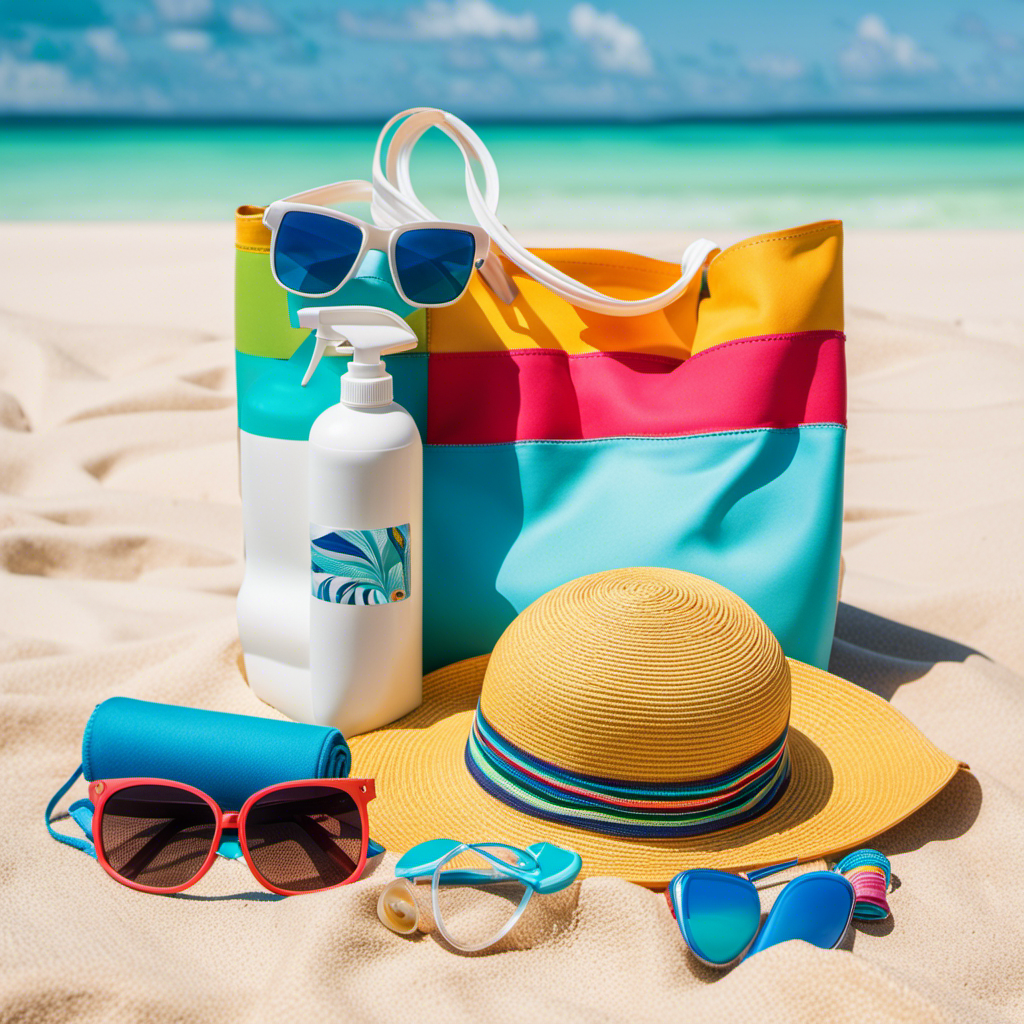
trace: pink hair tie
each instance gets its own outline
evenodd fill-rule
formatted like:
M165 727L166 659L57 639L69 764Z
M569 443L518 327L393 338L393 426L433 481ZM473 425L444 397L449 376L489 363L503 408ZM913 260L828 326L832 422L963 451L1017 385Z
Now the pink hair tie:
M886 898L891 880L891 867L888 857L873 849L860 849L841 859L833 869L848 879L853 887L856 897L854 918L860 920L884 920L891 912Z

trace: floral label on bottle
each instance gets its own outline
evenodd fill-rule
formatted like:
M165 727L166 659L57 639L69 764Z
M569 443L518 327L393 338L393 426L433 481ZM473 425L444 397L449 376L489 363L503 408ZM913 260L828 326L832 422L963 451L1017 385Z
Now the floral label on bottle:
M404 600L409 595L409 524L373 530L337 530L311 523L310 529L311 551L311 591L313 596L330 603L365 605L392 603Z

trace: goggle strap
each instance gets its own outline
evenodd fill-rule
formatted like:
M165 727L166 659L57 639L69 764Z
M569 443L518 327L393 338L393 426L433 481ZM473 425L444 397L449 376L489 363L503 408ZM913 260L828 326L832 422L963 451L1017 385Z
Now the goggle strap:
M91 822L92 805L86 800L74 801L68 813L89 838L85 839L59 832L53 828L52 817L56 806L83 773L83 767L81 763L68 780L61 786L48 803L45 813L45 820L48 831L55 840L86 853L96 859L95 847L92 841ZM89 807L88 824L83 823L85 806Z

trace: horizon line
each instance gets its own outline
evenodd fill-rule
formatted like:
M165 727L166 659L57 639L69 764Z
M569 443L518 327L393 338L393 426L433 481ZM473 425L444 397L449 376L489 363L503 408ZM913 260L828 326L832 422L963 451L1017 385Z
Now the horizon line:
M1009 121L1024 120L1024 107L962 108L906 108L881 110L862 108L852 108L727 113L685 114L651 117L613 116L608 114L539 116L469 115L475 124L493 126L549 126L574 125L615 126L651 126L688 124L855 121L950 121ZM79 125L121 124L127 126L151 125L288 127L293 126L378 126L391 115L334 118L317 116L288 118L236 115L174 115L39 113L16 111L0 111L0 124Z

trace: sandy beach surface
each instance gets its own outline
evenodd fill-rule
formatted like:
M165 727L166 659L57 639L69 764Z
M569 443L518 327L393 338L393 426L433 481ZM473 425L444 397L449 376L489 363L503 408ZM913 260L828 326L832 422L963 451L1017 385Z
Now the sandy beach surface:
M246 713L267 713L241 680L233 598L243 574L233 376L231 224L2 224L0 232L0 759L5 796L0 856L0 1021L283 1021L339 1018L352 1022L606 1021L1019 1022L1024 1019L1024 296L1024 234L1017 232L847 232L849 423L844 550L847 568L831 670L887 698L941 748L972 765L920 812L876 840L898 878L889 922L857 925L837 953L794 942L774 948L721 975L687 956L661 896L616 879L594 878L570 889L550 930L498 955L459 959L430 939L405 941L380 928L372 909L393 862L388 856L366 880L325 895L279 900L259 890L243 864L222 861L184 898L160 899L117 886L86 856L50 840L41 820L47 799L78 764L82 729L94 704L115 693ZM689 239L660 235L560 234L525 238L532 243L618 246L672 259Z

